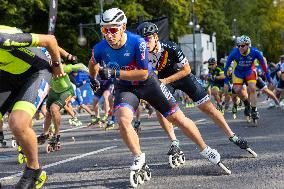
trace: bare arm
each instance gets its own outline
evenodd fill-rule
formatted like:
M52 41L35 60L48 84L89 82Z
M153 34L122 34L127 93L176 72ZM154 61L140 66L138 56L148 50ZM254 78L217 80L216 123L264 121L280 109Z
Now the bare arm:
M172 75L166 78L162 79L161 78L162 83L166 84L171 83L173 82L181 79L188 75L190 72L191 74L191 69L189 64L188 61L187 61L181 70Z
M133 81L142 80L146 80L148 77L148 70L127 70L129 71L120 70L120 75L119 79Z

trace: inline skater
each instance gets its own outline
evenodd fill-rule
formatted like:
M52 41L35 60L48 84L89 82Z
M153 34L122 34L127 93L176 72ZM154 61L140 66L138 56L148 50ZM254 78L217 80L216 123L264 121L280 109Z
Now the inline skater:
M256 88L256 73L255 69L254 60L257 59L264 72L266 77L269 82L271 81L270 74L265 63L265 61L259 50L251 46L251 41L249 37L245 35L243 35L237 39L237 47L239 48L234 48L231 52L227 59L226 63L225 70L226 79L228 79L227 72L229 67L234 60L234 64L235 63L233 75L233 87L235 92L237 93L244 103L245 107L244 113L248 120L252 118L256 126L259 118L259 113L256 106L257 105ZM243 86L243 82L247 82L249 95L249 99L241 93Z
M41 170L38 160L38 148L36 139L36 135L32 128L32 118L47 93L49 86L48 84L52 76L51 71L56 79L65 75L61 64L61 60L56 38L54 36L50 35L23 33L20 29L8 26L0 25L0 79L1 83L0 88L0 95L5 97L5 92L10 92L10 94L0 105L0 119L10 109L12 110L8 122L11 130L16 139L22 147L24 152L27 157L27 163L22 176L14 188L19 189L27 189L36 187L40 188L46 180L46 173ZM51 67L49 61L39 48L36 48L37 46L46 47L49 51L51 55Z
M228 125L223 116L221 112L217 110L210 100L208 95L205 90L201 85L196 78L191 72L190 66L188 61L185 56L181 50L175 43L171 42L163 42L159 41L158 31L158 27L154 24L149 22L144 22L138 26L137 31L139 34L145 38L149 52L149 60L152 65L154 69L158 71L158 76L162 83L164 83L171 92L173 92L178 89L184 92L194 101L196 105L201 111L205 113L223 130L230 140L236 144L243 149L248 149L247 141L237 136L231 129ZM173 146L178 143L173 128L172 124L165 119L158 111L157 116L160 124L167 133L169 137L173 142Z
M126 27L127 19L123 11L117 8L113 8L105 11L101 18L101 30L105 38L93 47L93 55L89 63L90 76L95 78L98 73L102 79L116 78L115 85L115 98L114 107L116 116L119 126L121 136L134 156L134 160L131 167L130 178L130 183L135 188L143 179L147 180L151 178L151 173L145 161L145 154L141 150L138 136L131 124L133 119L133 115L139 104L139 100L143 99L147 101L171 122L180 127L183 132L197 144L203 156L213 163L220 165L220 154L206 145L201 136L198 129L192 121L184 116L183 112L179 108L175 100L164 84L161 83L153 72L151 66L148 62L148 54L145 41L139 36L126 31ZM143 178L140 177L143 173ZM229 173L231 172L225 168Z

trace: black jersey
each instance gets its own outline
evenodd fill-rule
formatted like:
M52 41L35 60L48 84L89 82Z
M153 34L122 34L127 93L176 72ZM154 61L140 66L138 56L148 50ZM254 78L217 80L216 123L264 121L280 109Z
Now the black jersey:
M170 76L176 73L177 72L188 62L184 54L178 45L172 42L168 41L166 42L158 42L161 46L157 53L149 53L149 61L154 69L158 72L158 75L160 79L162 79Z

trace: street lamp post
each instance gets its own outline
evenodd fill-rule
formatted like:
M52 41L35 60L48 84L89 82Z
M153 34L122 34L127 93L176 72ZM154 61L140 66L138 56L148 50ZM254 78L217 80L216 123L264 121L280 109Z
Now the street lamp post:
M193 56L194 70L194 74L198 74L195 72L197 72L197 68L196 55L196 47L195 34L196 30L199 30L200 29L200 25L197 23L197 19L194 13L194 6L195 0L191 0L191 14L190 19L189 26L193 28Z
M100 35L98 33L94 27L94 26L98 25L94 23L89 23L85 24L81 23L79 25L79 36L77 40L78 44L81 46L85 46L87 44L87 40L85 36L84 35L83 29L85 28L88 29L92 30L96 35L99 38L97 39L102 39Z
M234 41L235 47L237 43L237 22L236 24L237 19L235 17L232 22L232 28L233 32L232 39Z

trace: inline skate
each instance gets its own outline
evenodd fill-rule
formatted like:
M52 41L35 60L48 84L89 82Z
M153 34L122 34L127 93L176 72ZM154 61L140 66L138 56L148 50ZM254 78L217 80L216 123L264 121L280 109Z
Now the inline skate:
M259 117L259 113L257 109L255 108L256 109L252 109L251 113L251 117L253 122L253 124L256 128L258 126L258 122L260 115Z
M140 126L141 122L137 120L136 120L133 125L134 129L139 136L141 132L141 127Z
M6 147L7 143L7 142L8 141L4 140L4 136L3 132L0 132L0 141L1 147Z
M144 184L145 181L149 181L151 178L151 171L148 165L146 164L145 159L145 155L143 152L140 156L136 156L134 159L133 164L130 168L131 172L130 173L130 182L131 186L135 188L140 184Z
M42 169L34 170L35 169L30 169L27 167L26 166L23 174L21 178L18 182L16 186L15 185L15 189L29 189L34 188L38 189L41 188L47 179L47 177L46 172L41 170Z
M185 157L184 153L180 150L178 143L178 141L176 140L172 142L169 150L167 154L168 156L169 154L169 164L171 168L176 168L185 163Z
M248 145L247 141L241 138L234 134L234 136L229 138L229 140L238 146L242 149L246 150L248 152L256 158L257 156L257 155Z
M51 139L46 147L46 152L48 153L56 151L59 151L61 148L60 139L60 135L53 135L52 139Z
M27 161L27 157L25 156L21 146L19 145L17 146L18 156L18 163L21 164L28 162Z

